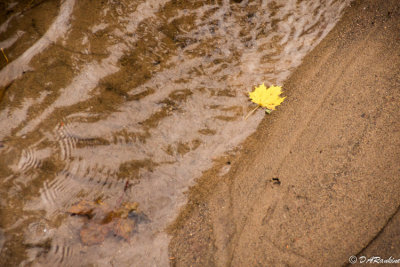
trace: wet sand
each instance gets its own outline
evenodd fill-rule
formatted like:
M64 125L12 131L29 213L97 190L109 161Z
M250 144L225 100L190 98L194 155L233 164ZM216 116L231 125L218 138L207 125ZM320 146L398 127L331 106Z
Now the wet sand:
M171 266L335 266L348 264L350 255L358 255L400 258L398 222L400 199L400 28L400 4L397 0L387 1L354 1L347 9L342 19L328 35L304 60L302 64L290 77L283 86L287 99L277 111L265 117L255 133L248 138L241 147L239 155L216 160L213 168L204 173L197 184L188 191L189 201L168 231L173 236L169 249ZM230 171L221 178L218 174L225 165L231 165Z

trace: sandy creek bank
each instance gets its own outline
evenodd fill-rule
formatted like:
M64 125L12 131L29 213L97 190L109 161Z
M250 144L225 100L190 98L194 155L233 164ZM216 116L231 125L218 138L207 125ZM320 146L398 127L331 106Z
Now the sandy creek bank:
M309 54L284 85L288 97L279 112L266 116L254 134L245 141L239 156L223 159L203 175L189 192L189 203L169 231L174 236L170 245L171 266L335 266L346 265L351 255L379 256L383 258L400 258L399 206L400 202L400 7L399 1L355 1L346 11L342 19L320 44ZM221 178L216 174L224 164L231 164L231 171Z

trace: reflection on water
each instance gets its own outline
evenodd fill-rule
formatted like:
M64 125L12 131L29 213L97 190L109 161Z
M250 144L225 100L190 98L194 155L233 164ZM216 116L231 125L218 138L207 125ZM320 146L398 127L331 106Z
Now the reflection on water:
M6 47L12 61L7 65L2 61L0 73L0 180L1 208L0 235L1 263L81 266L87 264L129 266L167 265L168 236L163 230L176 216L185 199L184 192L211 165L214 159L232 150L254 131L264 115L261 111L244 122L243 118L252 107L245 94L259 83L281 84L302 59L326 34L335 23L349 0L249 1L208 0L198 1L153 0L131 1L85 1L65 0L60 3L45 1L27 10L23 4L10 1L5 8L11 10L0 26L0 43ZM89 246L82 244L79 234L86 218L68 215L67 210L81 200L100 201L111 207L118 207L122 201L139 203L140 210L149 219L139 222L128 240L109 234L102 243ZM26 39L33 24L22 23L30 16L35 20L41 13L50 15L41 25L42 33L37 38ZM51 7L59 12L52 18Z

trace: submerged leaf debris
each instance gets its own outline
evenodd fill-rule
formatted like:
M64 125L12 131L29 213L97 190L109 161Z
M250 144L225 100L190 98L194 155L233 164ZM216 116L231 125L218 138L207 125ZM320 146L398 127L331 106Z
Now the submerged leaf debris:
M146 215L139 211L137 202L124 202L118 207L114 208L114 209L107 204L99 200L92 201L83 200L67 209L69 214L84 217L85 222L80 231L80 237L83 244L90 245L94 245L102 243L111 232L115 236L120 237L127 241L129 241L131 234L136 228L137 223L142 220L147 220Z

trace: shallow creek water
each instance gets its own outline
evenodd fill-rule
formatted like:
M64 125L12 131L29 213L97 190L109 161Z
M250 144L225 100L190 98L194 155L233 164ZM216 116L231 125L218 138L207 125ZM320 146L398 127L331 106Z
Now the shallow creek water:
M167 0L39 1L14 1L1 2L0 43L9 61L0 56L0 264L48 266L168 266L168 236L164 230L174 219L186 201L184 193L204 171L211 167L215 159L234 152L243 140L256 129L264 114L260 109L247 120L242 119L254 106L248 100L247 93L260 83L281 85L306 54L325 36L338 20L349 0L247 1L212 0L192 1ZM146 219L140 220L128 239L109 234L104 241L91 245L83 244L79 234L85 218L69 215L68 208L82 200L98 200L112 207L123 201L137 202ZM229 171L228 165L220 174Z

